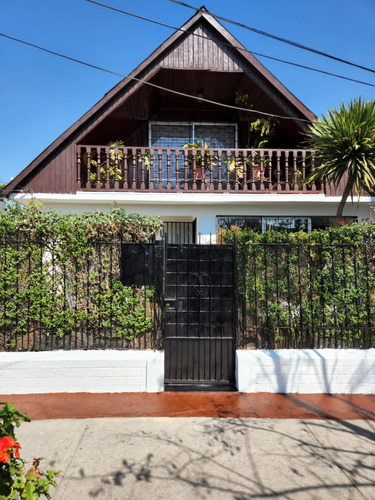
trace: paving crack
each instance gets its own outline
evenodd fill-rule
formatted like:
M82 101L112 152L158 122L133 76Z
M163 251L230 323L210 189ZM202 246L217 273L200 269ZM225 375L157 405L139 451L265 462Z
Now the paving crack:
M74 459L79 448L89 428L89 424L86 424L84 430L83 430L74 450L69 461L65 470L61 477L60 475L56 477L56 479L58 483L58 487L59 489L60 484L62 486L66 476ZM54 496L55 500L60 500L58 499L62 498L60 494L59 496L59 491L62 491L58 489L56 491L57 495L56 497Z
M333 454L330 451L318 437L311 427L308 424L304 419L302 421L307 430L311 434L318 444L325 452L330 459L333 464L346 476L352 485L356 490L359 494L359 495L365 499L367 498L361 491L352 475L345 470L335 458Z

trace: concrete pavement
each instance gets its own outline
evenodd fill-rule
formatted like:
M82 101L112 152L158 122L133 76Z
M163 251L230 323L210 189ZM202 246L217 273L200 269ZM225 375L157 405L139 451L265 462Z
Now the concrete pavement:
M59 485L52 495L53 500L81 500L97 498L106 500L191 499L219 499L244 500L262 498L313 499L375 499L375 420L334 420L195 417L190 418L140 417L136 418L103 418L38 420L22 424L16 434L22 446L22 456L30 460L34 456L46 457L42 464L45 468L61 469L62 473L57 479Z

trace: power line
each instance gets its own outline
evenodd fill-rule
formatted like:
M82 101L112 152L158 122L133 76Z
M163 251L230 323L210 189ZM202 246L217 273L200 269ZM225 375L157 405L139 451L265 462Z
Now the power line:
M249 53L256 56L265 58L297 67L334 77L368 86L375 87L375 84L373 84L341 75L334 73L285 60L253 51L251 51L241 46L237 46L226 42L220 42L222 45L237 49L243 52ZM205 39L210 41L210 38L204 35L177 27L143 16L127 11L93 0L85 0L88 2L114 11L149 22L165 27Z
M131 81L135 81L173 94L203 102L234 110L243 111L260 115L282 119L310 123L310 120L268 113L257 110L240 107L211 100L200 96L196 96L161 86L145 80L129 76L80 60L40 46L30 42L16 38L0 32L0 36L37 49L56 56L75 62L82 65L120 77Z
M206 12L211 15L226 22L230 23L243 28L259 34L282 42L325 57L335 60L348 65L356 67L369 72L375 73L375 70L346 60L332 55L327 53L289 40L249 26L232 20L221 16L217 14L208 11L204 9L198 8L185 3L178 0L169 0L169 1L194 10L199 11Z

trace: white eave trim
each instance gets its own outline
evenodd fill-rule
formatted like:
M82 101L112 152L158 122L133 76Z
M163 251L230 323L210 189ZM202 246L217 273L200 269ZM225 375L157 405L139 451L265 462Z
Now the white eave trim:
M80 191L74 194L42 193L18 193L11 198L20 202L38 199L53 203L66 203L91 204L103 205L116 203L121 204L132 204L153 205L157 204L184 205L188 204L201 205L214 205L245 204L247 205L265 203L289 204L294 203L298 204L315 203L332 205L336 205L341 201L341 196L327 197L323 193L311 194L300 193L296 194L272 193L259 194L215 193L204 193L200 192L190 193L183 192L167 193L159 193L148 192L144 193L134 192L86 192ZM367 204L375 201L375 198L362 196L360 199L360 205ZM359 200L355 196L353 200L356 205Z

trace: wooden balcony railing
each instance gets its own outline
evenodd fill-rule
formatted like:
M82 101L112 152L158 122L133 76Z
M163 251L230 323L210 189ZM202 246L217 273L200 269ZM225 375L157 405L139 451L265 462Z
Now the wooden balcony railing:
M161 148L78 145L76 149L77 159L77 190L150 191L244 192L315 192L323 190L323 186L314 183L306 184L306 178L314 169L314 155L312 150L290 149L227 149Z

